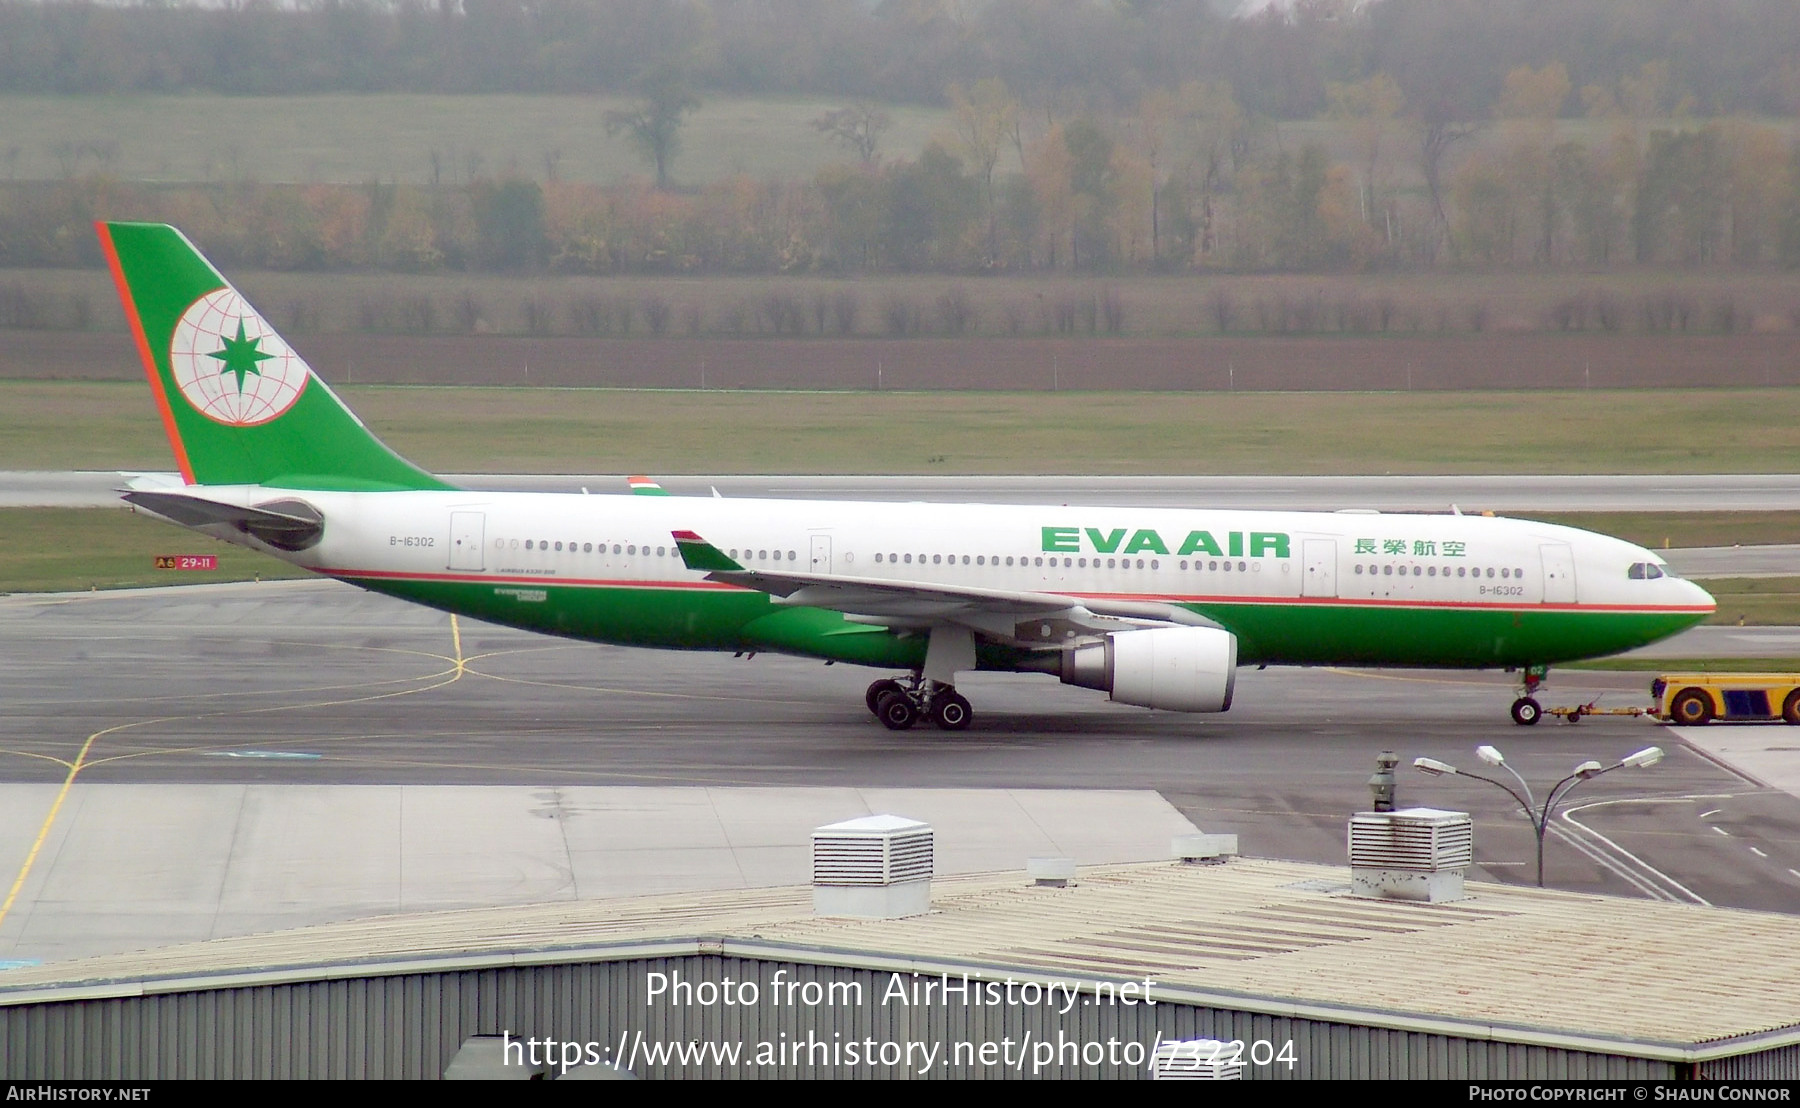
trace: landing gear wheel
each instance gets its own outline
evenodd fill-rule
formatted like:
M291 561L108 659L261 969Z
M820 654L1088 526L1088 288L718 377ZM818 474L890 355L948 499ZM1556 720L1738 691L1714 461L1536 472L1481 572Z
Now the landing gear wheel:
M910 729L918 720L919 714L912 701L903 691L891 690L882 693L877 699L875 714L884 726L891 730L902 731Z
M930 711L931 717L936 726L945 731L958 731L966 729L970 724L972 716L972 708L969 701L956 692L947 690L939 693L934 699Z
M1782 717L1789 725L1800 725L1800 689L1789 694L1784 703L1782 710Z
M1671 700L1669 712L1671 721L1677 724L1687 726L1699 726L1709 723L1714 717L1714 711L1711 699L1703 690L1696 688L1683 689ZM1784 717L1787 710L1784 705Z
M871 714L879 715L878 702L883 693L892 692L904 694L903 686L897 681L892 679L883 679L873 682L868 688L866 694L866 703Z
M1542 716L1542 708L1534 698L1528 697L1520 697L1514 701L1511 707L1511 715L1515 723L1521 726L1531 726L1537 724Z

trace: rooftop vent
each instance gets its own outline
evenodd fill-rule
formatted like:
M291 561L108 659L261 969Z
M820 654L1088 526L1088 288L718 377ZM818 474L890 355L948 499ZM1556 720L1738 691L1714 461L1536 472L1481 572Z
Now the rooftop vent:
M1174 857L1185 863L1206 864L1217 864L1225 862L1239 853L1237 834L1202 834L1179 834L1172 839L1171 852Z
M1075 859L1067 857L1034 857L1027 860L1027 873L1037 886L1056 887L1065 887L1074 879L1076 868Z
M889 814L847 820L815 829L812 836L814 903L815 914L864 918L896 918L924 914L929 908L934 849L933 831L926 823Z
M1348 834L1353 896L1435 902L1463 899L1464 870L1472 862L1472 822L1469 814L1420 807L1388 812L1362 812L1351 817Z

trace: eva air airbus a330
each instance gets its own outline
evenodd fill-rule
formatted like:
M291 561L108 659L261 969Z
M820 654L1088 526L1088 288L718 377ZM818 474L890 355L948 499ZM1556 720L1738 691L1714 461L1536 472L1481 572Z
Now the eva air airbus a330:
M1486 517L845 502L478 492L456 488L401 459L380 443L184 236L170 226L110 223L98 228L185 485L138 480L125 498L153 514L365 588L485 620L576 639L685 650L774 651L896 671L868 688L868 707L888 728L907 729L922 717L952 731L969 725L972 707L954 688L958 674L978 670L1049 674L1128 704L1190 713L1227 710L1240 664L1512 668L1525 674L1512 717L1526 725L1542 714L1533 694L1548 665L1636 648L1687 628L1715 610L1711 597L1644 548L1564 526Z

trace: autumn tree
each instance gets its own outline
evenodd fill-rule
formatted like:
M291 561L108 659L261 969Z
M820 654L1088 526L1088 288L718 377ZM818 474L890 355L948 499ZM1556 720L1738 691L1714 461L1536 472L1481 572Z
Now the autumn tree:
M1362 181L1360 203L1361 215L1366 225L1373 228L1380 224L1384 241L1391 242L1391 220L1384 215L1378 222L1374 213L1382 208L1380 168L1383 142L1401 128L1398 118L1404 106L1404 98L1398 85L1391 76L1382 71L1360 82L1327 84L1328 105L1327 118L1346 123L1349 127L1358 151Z
M960 84L951 84L948 93L959 149L967 159L981 185L982 205L986 226L987 260L990 265L996 260L998 248L997 235L998 208L995 192L995 173L1002 149L1015 134L1018 126L1019 104L999 78L983 78L966 92Z

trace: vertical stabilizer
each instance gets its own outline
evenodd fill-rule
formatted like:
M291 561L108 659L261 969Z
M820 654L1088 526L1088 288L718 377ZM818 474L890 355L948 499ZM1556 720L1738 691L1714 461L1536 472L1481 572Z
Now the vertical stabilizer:
M189 484L257 484L300 489L388 490L452 488L398 456L378 440L254 309L176 228L156 224L99 223L97 229L179 467Z

